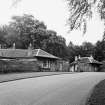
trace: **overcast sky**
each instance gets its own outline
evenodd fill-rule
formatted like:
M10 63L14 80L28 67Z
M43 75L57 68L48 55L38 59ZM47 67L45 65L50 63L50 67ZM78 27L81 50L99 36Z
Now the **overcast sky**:
M74 31L70 33L68 33L69 28L66 26L66 22L68 18L69 15L67 5L65 1L66 0L23 0L17 5L13 7L11 7L12 1L14 0L2 0L2 2L0 4L0 24L7 24L10 20L13 15L31 14L34 15L35 18L41 20L39 21L43 21L46 24L48 29L56 30L55 31L59 34L57 35L62 35L66 40L67 44L71 41L75 44L80 44L85 41L89 41L93 43L94 43L98 40L100 40L102 39L103 31L103 22L100 21L97 14L95 14L94 18L89 23L87 32L85 36L82 35L82 32L78 31Z

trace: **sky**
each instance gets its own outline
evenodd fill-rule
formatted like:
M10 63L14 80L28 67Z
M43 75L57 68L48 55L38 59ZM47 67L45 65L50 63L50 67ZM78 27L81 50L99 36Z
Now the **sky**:
M2 0L2 2L0 4L0 24L7 24L11 21L11 17L15 15L31 14L32 15L37 19L44 22L47 26L47 28L55 31L60 35L64 37L66 40L66 42L68 45L71 40L74 44L79 45L83 43L85 41L93 43L93 44L97 42L97 40L101 40L102 38L104 27L103 23L104 22L100 21L99 16L95 13L92 20L88 22L88 25L87 32L84 36L82 33L83 32L79 30L75 30L69 33L69 26L67 24L67 20L69 16L68 7L66 2L64 1L66 0L21 0L17 5L13 6L12 5L13 0Z

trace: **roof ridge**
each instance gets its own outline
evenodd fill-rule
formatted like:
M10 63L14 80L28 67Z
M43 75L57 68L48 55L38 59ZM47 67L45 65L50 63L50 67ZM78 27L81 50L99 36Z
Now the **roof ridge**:
M41 48L41 50L50 55L54 57L56 57L56 56L43 50Z
M1 50L15 50L11 48L5 49L1 48L3 49L0 49ZM29 50L27 49L15 49L18 50ZM43 49L38 48L40 49L32 49L35 50L41 50ZM45 50L43 50L43 51L44 51Z
M37 56L40 56L40 52L42 52L46 55L51 56L55 58L59 58L58 57L45 51L41 49L38 49L38 51L36 55ZM37 54L38 54L39 55L37 55ZM43 56L44 58L44 55Z
M92 58L91 60L89 56L88 58L90 62L91 64L92 62Z
M1 55L0 56L7 57L27 57L27 55L28 49L0 49L0 53ZM53 59L57 58L56 59L60 58L56 56L45 51L41 49L33 49L32 52L32 56L36 56L39 57L37 56L42 57L55 58ZM3 53L3 54L2 55L2 53Z
M90 58L88 57L80 57L83 58Z
M36 49L38 50L36 56L38 56L40 49Z

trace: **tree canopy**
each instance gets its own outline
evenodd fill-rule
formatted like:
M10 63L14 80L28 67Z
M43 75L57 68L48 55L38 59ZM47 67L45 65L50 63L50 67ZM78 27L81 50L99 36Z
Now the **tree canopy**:
M105 19L105 0L67 0L69 7L69 13L70 11L69 20L70 30L77 29L81 27L82 25L83 27L83 33L87 32L86 31L87 25L87 19L92 18L92 14L94 14L93 8L97 8L97 10L101 19Z

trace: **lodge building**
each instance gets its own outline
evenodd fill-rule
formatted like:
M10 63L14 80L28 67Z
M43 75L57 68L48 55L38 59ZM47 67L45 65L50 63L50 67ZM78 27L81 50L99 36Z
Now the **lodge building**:
M70 68L69 71L74 72L95 72L99 71L99 67L103 64L102 63L94 59L93 56L87 57L79 57L81 56L77 57L76 55L75 60L75 61L70 64Z
M55 56L41 49L32 49L32 47L31 43L28 49L16 49L15 47L15 43L14 43L12 48L8 49L2 49L0 46L0 67L2 70L3 71L5 69L9 68L7 64L7 63L12 62L8 65L12 67L12 69L20 69L24 68L30 70L32 69L33 71L36 70L34 71L39 71L39 70L35 69L38 68L34 65L36 65L40 68L40 71L57 71L62 71L62 63L61 58ZM20 66L21 64L21 68Z

